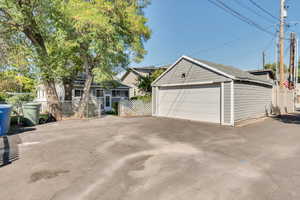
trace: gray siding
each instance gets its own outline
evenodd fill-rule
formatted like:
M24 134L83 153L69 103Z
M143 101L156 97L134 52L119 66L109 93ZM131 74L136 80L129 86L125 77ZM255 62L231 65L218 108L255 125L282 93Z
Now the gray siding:
M224 85L224 123L230 124L231 122L231 82L225 82Z
M156 100L157 96L156 91L156 87L152 87L152 114L155 115L156 113Z
M234 117L235 121L250 119L252 118L264 116L270 112L272 100L272 89L273 88L253 83L239 82L234 82Z
M178 63L159 80L158 81L155 85L167 84L188 83L197 82L214 81L219 82L217 81L222 81L231 80L221 75L216 73L212 71L193 63L187 60L183 59ZM181 78L183 73L185 73L185 78Z

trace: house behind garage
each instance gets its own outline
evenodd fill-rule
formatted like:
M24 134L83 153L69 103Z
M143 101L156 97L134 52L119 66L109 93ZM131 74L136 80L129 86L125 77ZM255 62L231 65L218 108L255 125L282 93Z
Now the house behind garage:
M272 82L264 78L258 77L249 73L230 66L226 66L193 58L186 56L182 56L158 78L152 83L153 105L153 116L177 118L215 123L219 123L223 125L234 125L238 122L267 115L271 112L272 104Z

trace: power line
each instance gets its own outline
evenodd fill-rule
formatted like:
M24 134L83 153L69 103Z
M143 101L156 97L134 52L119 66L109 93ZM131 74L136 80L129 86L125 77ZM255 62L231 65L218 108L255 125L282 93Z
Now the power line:
M249 0L252 4L264 12L271 17L277 20L278 22L279 20L279 18L275 16L261 6L256 3L255 1L251 0Z
M218 2L216 2L212 0L207 0L216 6L220 8L226 12L246 23L268 34L272 36L274 36L274 33L269 31L261 26L250 19L244 16L240 13L237 11L233 9L227 5L222 1L220 0L215 0Z
M271 22L269 23L274 23L274 21L269 19L270 18L265 18L264 16L257 12L249 6L248 6L240 1L238 0L234 0L236 3L245 9L249 10L251 12L260 17L266 21Z

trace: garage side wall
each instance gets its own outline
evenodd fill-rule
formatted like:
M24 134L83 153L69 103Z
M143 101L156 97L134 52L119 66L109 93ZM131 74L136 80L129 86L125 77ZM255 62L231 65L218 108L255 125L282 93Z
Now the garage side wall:
M258 84L253 83L241 82L234 82L234 120L235 122L243 120L265 116L270 113L272 102L272 90L271 86L266 86Z
M231 122L231 82L225 82L224 85L224 123L226 124L230 124Z
M163 76L158 81L155 85L171 84L185 83L202 82L212 81L213 82L220 82L228 80L231 80L221 75L216 73L203 67L184 59L181 60L181 61L177 63L174 67ZM185 77L183 77L183 74L185 74Z
M157 91L157 87L152 87L152 114L153 116L157 114L156 112L157 110L157 104L156 106L157 102L157 94L158 96Z

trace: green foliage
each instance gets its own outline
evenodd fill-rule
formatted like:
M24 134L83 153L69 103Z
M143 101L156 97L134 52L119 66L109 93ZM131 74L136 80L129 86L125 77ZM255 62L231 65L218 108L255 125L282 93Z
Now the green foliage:
M0 92L0 103L2 103L6 102L6 101L9 96L8 94L4 92Z
M152 82L158 78L165 70L163 69L159 69L155 70L150 76L141 76L138 78L138 82L137 86L139 89L147 94L151 94L152 90L152 85L151 87Z
M149 76L139 76L138 81L138 85L137 85L140 90L146 93L151 93L152 89L151 82L152 84L152 80L151 76L147 75Z
M0 91L5 92L21 92L19 93L34 92L35 90L35 80L29 77L22 75L16 71L13 71L12 70L8 71L0 72Z
M154 71L151 75L151 77L153 81L157 79L165 70L166 69L161 69L163 68L159 69L158 69Z
M148 95L141 96L137 96L130 98L133 100L141 100L145 102L151 102L152 100L152 96L148 94Z
M265 64L264 69L271 69L275 75L276 73L276 63L271 63L273 64ZM288 70L287 66L285 64L284 66L284 71L287 72Z
M99 68L93 72L97 75L97 79L107 79L107 77L111 77L115 68L119 66L127 66L131 59L136 61L140 61L146 52L144 49L143 42L149 39L151 32L146 25L147 20L141 11L141 9L147 5L149 1L137 0L130 0L126 1L122 0L116 0L112 1L106 0L89 1L75 0L68 0L64 5L62 9L67 17L69 25L72 29L74 38L81 51L81 56L86 56L88 57L87 61L90 69Z
M3 59L0 64L11 67L12 66L28 70L29 69L39 74L42 80L56 79L60 79L66 76L71 76L73 68L77 70L79 57L74 52L78 47L77 42L72 40L70 36L71 29L68 26L66 18L62 9L65 1L57 0L30 0L26 1L4 0L0 0L0 45L2 44L3 48L0 47L0 53L6 55L6 59Z
M112 110L110 111L106 111L105 113L109 115L117 115L117 111Z
M116 115L118 115L118 110L119 102L113 102L112 105L113 110Z
M28 102L33 101L34 97L33 95L29 94L22 94L18 95L14 95L8 98L7 99L7 103L11 104L12 105L20 105L24 102Z

